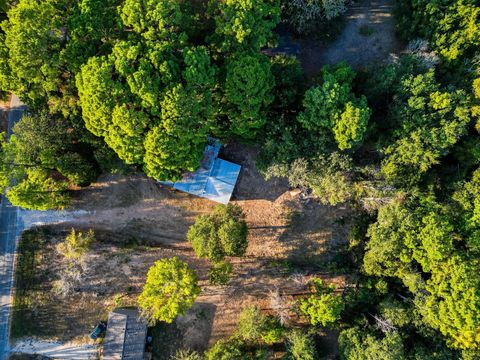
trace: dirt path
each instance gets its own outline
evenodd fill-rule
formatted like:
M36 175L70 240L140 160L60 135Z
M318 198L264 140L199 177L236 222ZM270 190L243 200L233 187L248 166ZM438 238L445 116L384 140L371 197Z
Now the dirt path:
M403 46L394 33L395 22L392 13L394 0L362 0L351 5L346 15L346 25L341 35L334 41L328 44L308 39L298 41L301 45L301 52L300 59L307 74L311 76L316 75L324 64L334 64L342 61L346 61L355 68L361 68L371 64L387 60L392 53L397 54L401 52Z
M32 354L36 354L46 356L53 359L85 360L94 359L98 359L98 347L93 345L82 345L70 343L64 343L49 341L45 341L30 339L26 339L16 343L12 350L13 353Z

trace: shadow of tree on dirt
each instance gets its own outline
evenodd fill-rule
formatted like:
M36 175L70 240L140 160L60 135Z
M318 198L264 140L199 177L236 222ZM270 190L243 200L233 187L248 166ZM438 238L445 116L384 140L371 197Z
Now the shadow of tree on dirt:
M172 324L161 323L150 329L153 340L153 353L154 359L161 360L169 360L179 349L190 349L201 352L205 351L211 335L216 309L215 305L207 303L197 302L187 311L186 315L176 318Z
M279 241L288 247L287 260L295 267L309 266L325 270L335 269L338 259L336 259L343 251L348 244L348 218L351 212L346 206L337 206L335 207L323 205L315 200L309 200L301 205L301 208L293 211L289 220L289 227L279 236Z

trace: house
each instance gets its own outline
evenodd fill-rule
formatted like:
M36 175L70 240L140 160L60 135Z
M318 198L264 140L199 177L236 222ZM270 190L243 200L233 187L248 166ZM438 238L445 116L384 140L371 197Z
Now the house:
M218 158L218 155L222 144L216 139L210 138L204 152L204 156L198 170L192 173L186 173L181 180L174 182L160 182L163 184L171 186L175 189L223 204L228 204L231 197L240 172L241 166Z
M145 355L145 349L147 334L147 325L139 317L137 309L116 309L109 314L107 328L103 348L103 360L143 360Z

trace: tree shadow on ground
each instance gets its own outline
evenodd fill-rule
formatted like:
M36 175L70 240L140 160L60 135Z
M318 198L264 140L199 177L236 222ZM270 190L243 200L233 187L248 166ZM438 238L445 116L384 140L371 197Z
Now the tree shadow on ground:
M232 200L263 200L274 201L289 189L287 180L282 178L276 178L266 181L256 167L256 161L260 148L237 143L233 143L221 149L220 157L228 161L238 164L242 166L238 180L233 193Z
M279 237L279 242L283 243L287 248L287 260L295 267L301 267L310 266L327 271L336 269L337 257L342 254L343 250L348 244L348 218L351 214L351 210L346 206L328 206L320 204L317 200L310 199L292 211L289 221L289 226Z
M179 349L189 349L202 352L207 349L211 334L216 310L216 306L208 303L197 302L187 311L186 315L176 318L172 324L160 323L150 330L153 337L153 358L156 360L169 360Z

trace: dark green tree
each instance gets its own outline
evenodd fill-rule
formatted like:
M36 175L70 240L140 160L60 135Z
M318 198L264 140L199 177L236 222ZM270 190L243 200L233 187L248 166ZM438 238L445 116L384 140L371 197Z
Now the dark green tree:
M26 115L13 127L13 133L8 142L3 142L0 154L1 170L0 181L2 189L13 204L30 209L38 209L59 208L65 206L68 202L68 196L67 189L70 184L81 185L86 185L93 181L97 175L96 165L91 155L92 150L89 144L83 141L82 134L65 119L59 116L49 115L46 111Z
M52 112L62 112L65 117L78 114L76 104L76 92L74 78L80 67L89 57L108 49L108 45L117 31L116 10L117 0L77 0L73 1L57 0L38 1L28 0L20 0L8 11L8 20L1 25L5 33L0 46L5 60L0 67L0 87L4 90L13 91L31 106L48 104Z
M230 131L234 134L248 139L256 136L267 120L267 113L269 106L273 100L271 92L274 87L274 78L271 71L271 67L270 63L266 57L262 55L249 55L245 53L241 53L227 63L227 71L225 83L225 96L227 116L231 122Z

